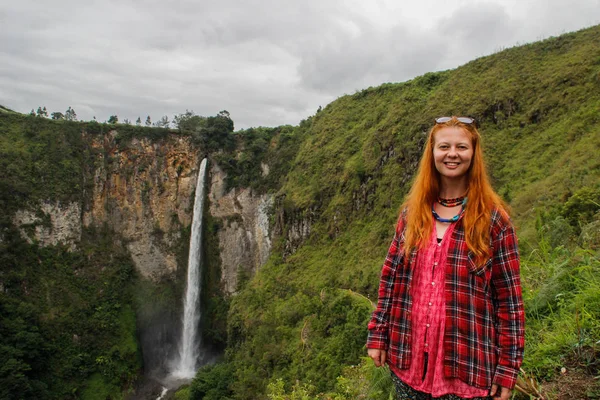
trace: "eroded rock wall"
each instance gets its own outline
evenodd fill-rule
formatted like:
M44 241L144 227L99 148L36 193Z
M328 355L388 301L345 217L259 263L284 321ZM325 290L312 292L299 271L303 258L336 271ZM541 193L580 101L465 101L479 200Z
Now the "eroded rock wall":
M115 134L111 133L91 142L97 154L94 169L93 194L83 213L83 226L106 224L121 236L130 252L138 271L147 278L158 279L177 270L177 263L174 247L181 234L181 227L190 225L195 187L201 155L191 144L189 138L173 135L159 141L147 139L132 139L125 149L121 150L117 144Z
M18 226L21 234L29 243L36 241L42 246L47 246L64 245L74 250L81 239L81 208L79 203L73 202L62 204L55 202L44 202L39 204L39 208L35 210L20 210L16 212L13 218L13 223Z
M220 246L222 281L226 293L231 294L235 292L238 285L239 272L245 272L252 275L266 262L270 254L272 243L272 237L270 231L270 217L273 213L273 195L266 194L260 195L253 193L250 188L236 189L226 192L225 187L225 174L216 164L211 167L211 183L209 195L210 205L210 212L212 216L222 219L223 223L218 235Z
M191 225L192 205L199 165L202 156L197 148L191 144L189 138L173 134L162 139L152 140L148 138L132 139L125 145L118 145L119 138L116 130L103 135L83 135L89 146L93 165L86 165L82 193L78 200L67 203L60 203L49 199L36 206L17 211L13 217L13 222L28 241L37 241L41 246L63 244L74 250L81 238L83 229L106 227L117 233L131 254L138 271L145 277L155 279L171 273L177 269L175 246L180 238L182 228Z
M181 238L182 230L191 224L194 195L199 165L203 156L202 152L192 145L188 137L171 135L163 139L133 138L126 145L120 144L117 132L113 131L104 135L86 136L93 155L93 165L86 166L88 173L80 201L64 204L49 201L40 204L38 208L18 211L13 219L23 236L42 245L66 245L73 249L81 239L83 229L107 227L117 233L131 254L137 270L146 278L158 280L175 272L178 267L175 247ZM271 251L272 242L271 223L273 212L274 196L267 194L258 195L246 188L226 191L225 174L216 163L209 163L211 181L207 188L212 216L221 219L222 228L218 234L222 273L222 284L227 294L234 293L238 285L238 276L240 271L251 277L267 260ZM262 165L263 174L269 174L268 166Z

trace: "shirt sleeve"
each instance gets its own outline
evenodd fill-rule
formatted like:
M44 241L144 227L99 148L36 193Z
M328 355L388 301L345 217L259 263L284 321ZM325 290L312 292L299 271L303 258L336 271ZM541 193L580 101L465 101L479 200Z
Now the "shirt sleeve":
M492 271L493 299L496 311L497 329L498 362L492 383L509 388L514 388L523 357L525 329L524 331L525 316L522 298L522 292L520 280L520 264L517 241L513 225L509 225L503 229L494 241L494 249Z
M390 246L385 260L383 266L379 285L377 306L368 324L368 328L369 332L366 346L367 348L387 350L388 346L388 335L390 311L392 306L396 271L400 257L399 240L403 230L403 219L401 218L398 222L394 238Z

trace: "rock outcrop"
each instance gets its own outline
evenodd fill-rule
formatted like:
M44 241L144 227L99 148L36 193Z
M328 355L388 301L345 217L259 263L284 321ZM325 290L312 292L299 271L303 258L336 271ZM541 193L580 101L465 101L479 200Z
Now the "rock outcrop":
M314 207L304 210L285 210L282 204L278 204L277 209L277 219L274 228L275 235L280 236L284 236L283 251L283 259L295 252L304 242L310 236L312 226L317 219L318 215L318 208Z
M235 292L238 285L239 272L244 272L252 276L267 260L271 250L272 237L270 233L270 218L272 214L273 196L268 194L258 195L254 194L251 189L234 189L228 192L225 191L225 174L216 164L211 167L211 187L209 192L210 208L211 216L223 219L223 226L219 233L220 252L222 264L222 280L226 294L231 294Z
M73 250L81 238L81 208L79 203L72 202L66 204L62 204L55 202L42 202L37 210L21 210L17 211L13 218L13 223L18 226L22 236L30 243L36 241L42 246L47 246L64 245Z

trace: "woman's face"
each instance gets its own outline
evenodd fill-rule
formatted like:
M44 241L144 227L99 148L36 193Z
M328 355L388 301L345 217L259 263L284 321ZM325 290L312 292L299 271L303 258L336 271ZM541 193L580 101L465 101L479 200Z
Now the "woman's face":
M449 126L442 128L435 133L434 138L434 146L433 155L436 168L442 177L453 180L464 177L469 170L474 152L472 142L469 133L463 128L456 126Z

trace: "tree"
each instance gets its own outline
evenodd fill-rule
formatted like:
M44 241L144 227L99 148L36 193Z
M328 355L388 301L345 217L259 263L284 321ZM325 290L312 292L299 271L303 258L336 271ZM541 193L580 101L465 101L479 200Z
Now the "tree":
M126 117L123 121L123 123L127 125L131 125L131 121L127 118Z
M176 128L178 128L181 132L190 133L198 129L202 125L206 118L196 115L192 110L186 110L186 112L182 114L176 115L173 118L173 122Z
M137 126L141 126L141 119L138 115L137 121L136 119L136 124Z
M42 110L42 107L38 107L37 112L37 116L40 117L48 117L48 115L46 107L44 106Z
M108 123L111 124L116 124L118 123L118 119L117 115L111 115L108 120Z
M0 397L4 399L19 398L48 398L47 385L38 379L45 366L39 362L47 357L51 347L40 329L39 311L31 304L15 299L8 299L0 298L0 336L2 340L2 349L3 363L0 376Z
M54 112L52 113L51 114L51 118L54 120L61 120L65 119L65 117L63 113L59 112Z
M35 109L32 109L29 114L31 116L36 116L36 114L34 110Z
M214 151L220 149L231 149L234 144L233 132L234 126L229 114L225 109L215 116L204 118L198 125L192 133L192 139L204 149L210 151Z
M212 151L220 149L231 149L235 144L233 132L234 128L234 124L228 111L224 110L219 112L217 116L207 117L198 116L193 111L187 110L185 113L174 116L173 122L180 132L191 135L192 139L205 150Z
M69 106L65 113L65 119L69 121L75 121L77 120L77 116L74 110Z
M168 128L170 123L169 118L165 115L155 123L156 128L157 127L164 128Z
M227 110L223 110L218 113L216 117L214 117L218 122L219 120L219 124L224 131L228 133L232 133L234 129L234 123L230 116L230 114Z
M151 121L151 117L149 116L147 116L145 123L146 126L150 126L152 125Z

